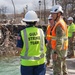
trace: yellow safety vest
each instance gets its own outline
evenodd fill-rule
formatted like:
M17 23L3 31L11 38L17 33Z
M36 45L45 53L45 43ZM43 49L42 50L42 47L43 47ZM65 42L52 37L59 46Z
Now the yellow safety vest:
M68 26L68 37L72 37L72 33L75 32L75 24L73 22L72 24Z
M20 56L21 54L21 65L27 66L31 66L43 64L45 61L45 54L46 50L44 38L44 34L42 30L42 29L34 27L31 27L27 28L21 31L21 34L23 42L23 46Z

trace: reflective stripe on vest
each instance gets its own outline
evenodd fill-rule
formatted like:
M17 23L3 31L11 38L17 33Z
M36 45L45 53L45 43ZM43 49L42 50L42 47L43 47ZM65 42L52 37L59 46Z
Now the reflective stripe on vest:
M51 40L52 34L52 30L54 26L52 26L48 25L46 33L46 38L48 41Z
M68 40L68 37L63 37L59 40L62 40L62 49L64 49L64 42ZM51 37L53 38L51 39L56 41L58 38L56 37Z
M39 57L32 56L28 56L28 47L29 49L28 44L28 40L26 30L25 28L23 32L24 34L24 38L25 36L24 40L26 47L26 51L24 56L21 56L22 59L33 60L38 60L44 57L44 52L43 54L44 46L44 39L42 38L43 34L43 31L40 29L38 29L40 34L40 46L41 44L40 48L42 53L41 54Z

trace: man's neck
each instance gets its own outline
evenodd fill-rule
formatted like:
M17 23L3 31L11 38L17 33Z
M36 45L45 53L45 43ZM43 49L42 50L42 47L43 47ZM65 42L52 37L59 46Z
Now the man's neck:
M56 22L58 22L61 18L61 16L57 18Z
M73 22L69 23L72 24L73 24Z

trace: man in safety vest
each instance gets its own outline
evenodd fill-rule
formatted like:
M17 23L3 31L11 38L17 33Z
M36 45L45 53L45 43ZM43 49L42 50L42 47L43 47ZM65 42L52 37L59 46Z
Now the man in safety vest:
M62 17L63 11L61 6L60 5L56 5L52 7L50 12L52 15L53 21L54 19L55 24L52 31L51 43L52 51L53 67L53 75L67 75L66 59L67 55L68 43L68 31L67 26Z
M44 38L44 33L42 29L40 28L38 28L35 26L36 24L39 20L39 18L38 18L36 13L33 11L28 11L26 14L24 19L23 20L27 25L27 27L25 29L21 30L20 35L18 37L17 43L18 51L20 52L21 60L21 75L45 75L46 70L45 61L46 57L45 59L46 50Z
M48 24L46 32L46 39L48 44L47 45L46 57L47 61L46 66L52 68L52 67L50 63L51 55L52 50L51 46L51 42L50 38L51 40L51 35L52 33L51 32L54 26L54 22L51 16L51 13L48 18Z
M73 44L75 41L74 42L75 36L75 24L73 23L73 19L74 18L70 17L67 19L69 24L68 29L68 36L69 42L68 51L69 49L68 55L69 59L70 57L74 57L74 51L73 47L74 45Z

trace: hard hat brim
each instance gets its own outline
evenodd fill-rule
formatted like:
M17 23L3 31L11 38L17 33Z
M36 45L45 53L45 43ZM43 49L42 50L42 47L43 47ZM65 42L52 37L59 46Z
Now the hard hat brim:
M68 20L72 20L73 22L73 18L71 17L70 17L66 20L70 21Z
M39 17L38 19L32 20L22 19L22 21L29 22L35 22L35 21L39 22Z
M49 12L52 14L54 14L55 12L55 14L59 12L63 13L63 10L62 12L60 11L56 12L52 11Z

